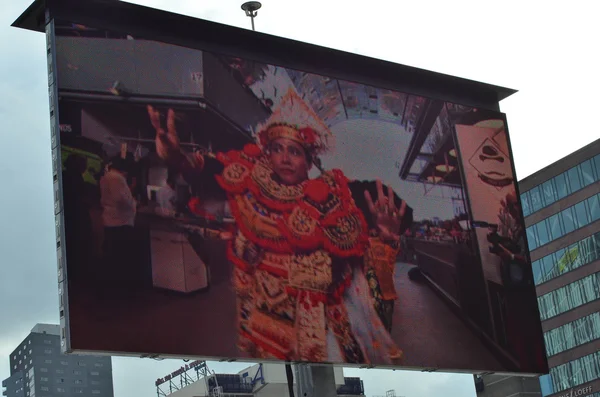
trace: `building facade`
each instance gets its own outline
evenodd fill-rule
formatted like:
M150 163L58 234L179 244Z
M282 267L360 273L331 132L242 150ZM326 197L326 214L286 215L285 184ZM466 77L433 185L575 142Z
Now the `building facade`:
M85 356L77 355L65 355L61 353L60 338L60 330L59 325L37 324L23 341L10 355L10 366L11 376L2 382L4 397L113 397L112 365L110 357Z
M542 396L589 396L600 397L600 139L520 181L519 185L529 247L550 370L549 374L540 378Z

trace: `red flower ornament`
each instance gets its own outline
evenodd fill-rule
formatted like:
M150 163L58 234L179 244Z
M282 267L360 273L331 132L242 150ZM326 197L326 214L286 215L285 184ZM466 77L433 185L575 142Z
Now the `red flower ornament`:
M316 142L317 135L315 131L311 128L310 127L306 127L299 130L299 132L302 138L306 144L310 145L314 145Z
M260 156L261 152L261 149L255 144L246 144L243 150L244 154L248 156L249 157L256 157Z
M324 203L328 199L330 191L329 192L330 187L324 182L320 180L311 180L307 182L305 189L305 193L308 198L318 203Z

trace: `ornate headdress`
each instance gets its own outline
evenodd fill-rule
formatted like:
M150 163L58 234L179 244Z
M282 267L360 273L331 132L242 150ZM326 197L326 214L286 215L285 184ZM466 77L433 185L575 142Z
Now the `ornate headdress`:
M317 156L326 152L332 148L334 140L333 135L329 128L314 111L296 92L293 88L290 88L271 115L265 122L257 126L258 136L258 144L264 150L271 141L280 138L286 138L294 141L300 144L313 156Z

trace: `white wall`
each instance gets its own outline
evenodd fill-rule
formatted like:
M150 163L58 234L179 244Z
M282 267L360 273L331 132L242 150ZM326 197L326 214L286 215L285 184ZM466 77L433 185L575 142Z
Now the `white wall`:
M207 392L205 382L203 377L197 381L169 395L169 397L185 397L202 396L206 396ZM161 388L165 391L167 391L169 387L168 382L163 384ZM179 376L177 376L176 379L179 380Z

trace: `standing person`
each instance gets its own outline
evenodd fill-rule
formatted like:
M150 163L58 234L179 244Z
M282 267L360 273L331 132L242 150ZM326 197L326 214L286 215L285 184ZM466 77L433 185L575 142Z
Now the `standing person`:
M63 184L63 196L65 229L67 249L67 260L69 279L75 280L81 276L86 275L90 269L88 268L91 256L93 236L92 227L92 219L90 213L90 200L87 186L83 176L87 169L87 159L81 155L70 154L65 162L65 169L62 174Z
M220 172L215 177L225 192L238 228L228 251L228 257L234 266L234 285L237 295L240 348L254 358L274 358L288 360L391 364L403 355L389 334L377 308L381 306L383 300L376 263L386 260L394 262L399 248L399 236L412 222L412 211L392 190L381 183L351 181L339 170L324 171L318 178L309 179L308 174L313 163L318 163L317 156L327 151L331 133L305 102L291 89L264 125L259 126L258 143L246 145L243 150L217 154L216 160L221 163ZM149 106L148 111L156 133L157 154L179 169L190 185L200 178L200 171L213 159L195 154L188 157L180 150L172 109L167 114L167 131L162 128L159 113Z
M170 217L174 217L177 212L177 194L176 177L170 173L166 181L166 185L161 188L157 193L157 201L159 206L158 211L161 216Z
M102 217L104 228L104 251L105 265L110 274L111 278L115 278L119 281L124 281L131 277L131 268L135 260L132 254L134 245L134 227L136 212L136 202L127 183L127 162L119 157L113 160L108 170L102 177L100 181L101 204L103 212ZM118 275L125 275L124 279L118 280Z

